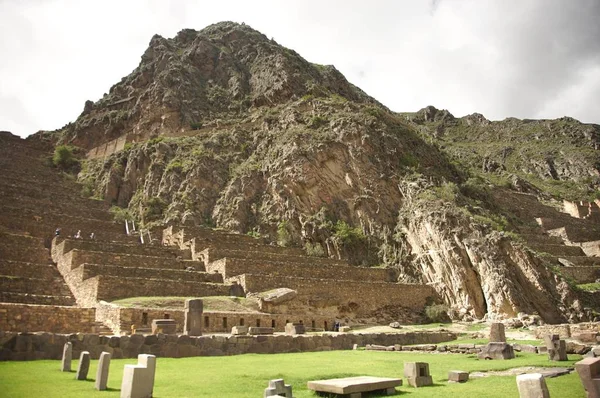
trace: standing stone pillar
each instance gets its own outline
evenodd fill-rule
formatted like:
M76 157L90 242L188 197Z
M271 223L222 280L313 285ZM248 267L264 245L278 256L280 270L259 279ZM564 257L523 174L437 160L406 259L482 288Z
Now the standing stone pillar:
M76 380L86 380L89 369L90 363L90 355L88 351L82 351L80 356L79 361L78 367L76 375Z
M66 372L70 372L71 370L72 354L72 343L70 342L66 342L63 349L63 354L61 366L61 371Z
M111 355L109 352L102 352L100 356L97 371L95 384L95 388L100 391L107 389L107 385Z
M187 299L185 303L184 334L191 336L202 336L202 325L203 307L203 303L201 299Z
M579 376L585 390L588 398L600 397L600 358L585 358L575 364L575 368Z
M524 374L517 376L516 380L520 398L550 398L550 394L544 379L542 375L538 373L531 374Z
M140 354L138 357L138 365L125 365L123 375L120 398L147 398L152 397L155 376L156 362L156 358L154 355L144 354Z
M490 327L489 343L490 342L499 342L506 343L505 331L505 327L504 324L500 323L492 323Z
M544 341L547 348L548 355L550 360L555 361L567 361L566 344L565 340L560 339L559 335L544 335Z

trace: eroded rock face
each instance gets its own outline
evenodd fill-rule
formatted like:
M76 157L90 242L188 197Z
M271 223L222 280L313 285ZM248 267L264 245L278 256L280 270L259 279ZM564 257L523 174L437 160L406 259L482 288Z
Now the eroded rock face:
M546 321L551 323L564 322L570 313L579 314L583 309L566 282L554 274L537 258L524 248L497 233L486 233L465 219L442 209L436 211L415 211L403 229L405 239L411 249L411 262L403 271L405 277L432 285L447 303L452 303L453 317L467 320L483 318L487 313L488 319L500 319L516 317L520 312L541 314Z

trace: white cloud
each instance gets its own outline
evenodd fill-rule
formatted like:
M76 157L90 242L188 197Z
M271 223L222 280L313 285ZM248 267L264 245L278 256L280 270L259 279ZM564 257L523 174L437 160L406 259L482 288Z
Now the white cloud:
M552 118L568 115L586 122L600 123L596 105L600 99L600 26L596 22L600 16L600 2L593 0L570 2L555 0L525 0L518 3L500 0L370 1L231 1L225 2L138 0L119 1L35 0L0 0L0 53L4 55L0 68L0 128L25 136L38 130L58 128L79 116L86 98L95 100L136 67L153 34L171 37L184 28L198 29L222 20L244 22L304 56L309 61L335 65L351 81L395 111L413 111L430 104L448 109L456 115L479 112L494 120L512 116L526 118Z

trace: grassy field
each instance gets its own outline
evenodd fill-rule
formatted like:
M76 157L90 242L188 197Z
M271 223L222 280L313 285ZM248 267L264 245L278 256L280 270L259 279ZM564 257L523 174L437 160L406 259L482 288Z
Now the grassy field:
M506 369L525 366L569 366L582 357L575 355L569 355L570 362L549 362L546 355L526 354L517 353L517 359L506 361L479 361L474 355L448 354L423 354L407 352L378 352L358 350L308 353L263 355L251 354L227 357L157 358L157 370L154 394L155 398L176 397L260 397L269 379L284 378L287 383L292 384L295 398L317 397L305 387L308 380L363 375L387 377L402 377L403 361L423 361L429 363L435 386L416 389L405 385L399 388L397 396L424 397L517 397L518 393L514 376L494 376L472 379L464 384L450 384L446 383L448 370L482 371ZM74 373L59 372L60 361L0 362L0 397L95 397L118 397L124 364L136 363L133 359L112 361L109 378L109 391L95 392L93 380L96 371L97 361L92 361L88 381L74 381ZM551 396L565 398L585 397L584 392L576 372L569 375L547 380ZM77 360L73 360L73 369L76 369Z

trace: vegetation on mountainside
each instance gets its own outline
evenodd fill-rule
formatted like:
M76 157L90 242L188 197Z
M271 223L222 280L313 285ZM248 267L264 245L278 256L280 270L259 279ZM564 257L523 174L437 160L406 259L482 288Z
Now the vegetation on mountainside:
M71 172L75 171L79 165L79 161L75 154L76 149L72 146L68 145L60 145L55 148L52 160L54 166L62 170L62 171Z
M540 193L549 195L557 199L579 200L586 199L594 199L599 196L600 178L598 172L600 168L600 155L597 149L600 144L600 126L583 124L571 118L566 117L555 120L522 120L511 118L501 121L489 121L477 114L456 118L447 111L437 110L431 106L414 113L399 114L415 126L424 139L440 148L451 157L456 164L473 176L479 176L497 185L506 185L516 178L526 181Z

